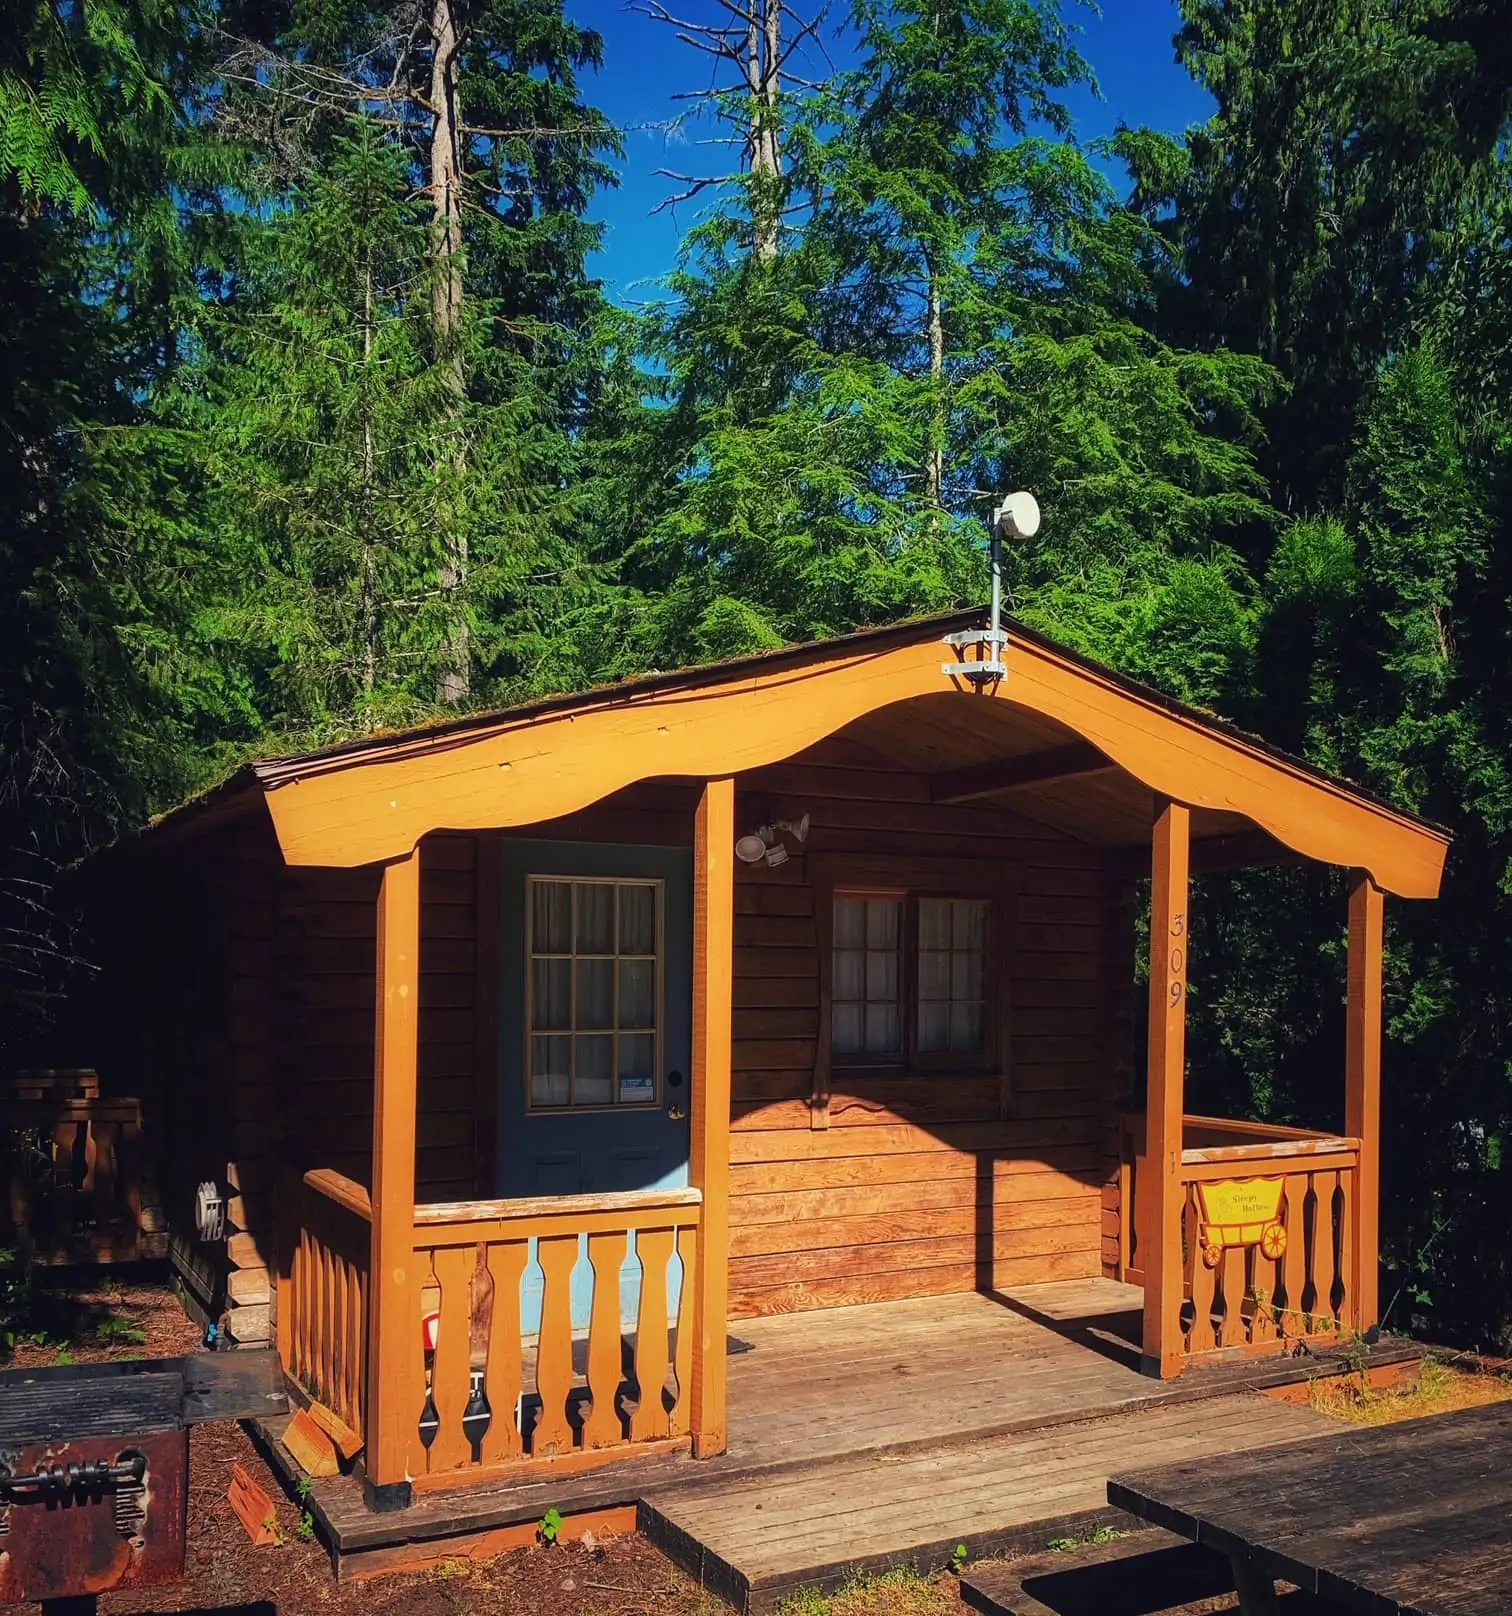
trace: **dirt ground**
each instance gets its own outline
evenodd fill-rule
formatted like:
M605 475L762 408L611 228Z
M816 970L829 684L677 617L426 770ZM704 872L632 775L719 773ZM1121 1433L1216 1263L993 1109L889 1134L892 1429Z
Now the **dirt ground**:
M106 1280L94 1285L68 1289L41 1281L0 1311L0 1330L14 1338L9 1354L0 1354L0 1368L29 1368L69 1362L81 1363L133 1357L149 1358L183 1355L203 1348L203 1330L187 1316L171 1288L164 1283Z

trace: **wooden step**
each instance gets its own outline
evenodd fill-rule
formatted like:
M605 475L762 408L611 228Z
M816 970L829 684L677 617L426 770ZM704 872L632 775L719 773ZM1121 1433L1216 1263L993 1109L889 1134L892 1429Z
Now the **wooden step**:
M744 1611L764 1612L796 1588L833 1589L854 1572L908 1563L923 1571L943 1568L961 1542L971 1558L1044 1547L1054 1537L1088 1534L1099 1523L1133 1524L1106 1504L1106 1477L1116 1471L1263 1447L1337 1428L1326 1417L1248 1392L920 1451L859 1454L792 1472L650 1489L641 1499L642 1529L706 1587Z

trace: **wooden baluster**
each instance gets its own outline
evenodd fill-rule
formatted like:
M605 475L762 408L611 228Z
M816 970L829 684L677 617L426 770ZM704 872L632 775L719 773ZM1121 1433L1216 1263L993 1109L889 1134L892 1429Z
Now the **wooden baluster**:
M528 1240L522 1239L489 1246L488 1267L494 1279L493 1314L489 1338L485 1390L493 1417L481 1448L482 1463L490 1465L522 1455L522 1437L516 1420L523 1381L520 1305L521 1279L528 1260Z
M537 1241L537 1257L544 1276L541 1323L537 1353L536 1384L542 1405L532 1439L532 1455L539 1458L572 1450L573 1435L566 1408L573 1383L570 1278L578 1256L578 1235L544 1236Z
M334 1244L330 1249L331 1287L332 1305L331 1309L332 1367L330 1398L327 1405L332 1411L340 1413L343 1405L347 1358L346 1317L346 1266L338 1246Z
M1320 1333L1330 1332L1333 1327L1332 1293L1336 1276L1335 1219L1334 1194L1339 1176L1333 1170L1314 1175L1314 1182L1317 1204L1314 1244L1314 1277L1316 1286L1315 1329Z
M342 1247L338 1247L335 1253L337 1287L337 1313L336 1320L337 1354L336 1383L333 1389L334 1401L331 1405L332 1409L346 1424L351 1425L350 1390L353 1341L350 1327L351 1313L351 1296L354 1283L353 1268Z
M434 1368L433 1397L440 1421L438 1434L429 1454L429 1468L432 1474L454 1469L470 1462L471 1449L461 1422L469 1392L470 1319L469 1314L470 1279L475 1258L472 1246L438 1248L434 1255L434 1271L441 1290L439 1334Z
M1302 1197L1302 1226L1304 1233L1305 1279L1300 1301L1303 1331L1308 1335L1316 1333L1318 1298L1317 1290L1319 1210L1317 1196L1316 1175L1308 1172L1305 1179L1306 1187Z
M1338 1201L1339 1228L1338 1233L1338 1249L1339 1255L1338 1280L1342 1282L1342 1293L1335 1313L1344 1331L1359 1330L1358 1292L1356 1212L1355 1199L1359 1175L1353 1168L1339 1171L1338 1178L1342 1194Z
M1284 1180L1283 1217L1287 1235L1287 1247L1281 1266L1284 1277L1286 1310L1280 1324L1283 1336L1294 1339L1306 1333L1303 1312L1303 1298L1306 1285L1307 1263L1305 1213L1305 1197L1308 1180L1305 1174L1288 1174Z
M312 1272L313 1250L308 1224L308 1205L303 1208L297 1264L296 1291L297 1301L296 1356L296 1377L302 1386L308 1387L312 1379L311 1354L313 1299Z
M1183 1322L1182 1349L1185 1355L1199 1350L1199 1336L1196 1325L1193 1261L1200 1261L1198 1239L1199 1228L1195 1189L1191 1183L1183 1186L1182 1212L1183 1302L1180 1318Z
M1261 1248L1257 1246L1250 1248L1248 1256L1249 1286L1253 1301L1249 1335L1252 1342L1258 1344L1270 1343L1276 1339L1275 1306L1278 1278L1276 1261L1265 1257Z
M97 1152L97 1139L92 1121L84 1120L76 1124L76 1128L82 1131L84 1168L78 1191L79 1196L86 1201L92 1201L95 1187ZM68 1160L73 1161L72 1151Z
M118 1142L118 1176L123 1194L131 1237L132 1257L139 1256L142 1206L141 1196L140 1113L122 1126Z
M1222 1288L1224 1312L1219 1332L1219 1344L1225 1348L1246 1344L1246 1324L1244 1307L1245 1293L1246 1249L1239 1246L1230 1246L1225 1248L1221 1266Z
M319 1243L317 1234L319 1209L316 1199L312 1194L305 1208L303 1229L304 1277L302 1286L304 1310L302 1384L313 1395L317 1395L318 1381L318 1347Z
M624 1231L591 1234L588 1238L588 1252L594 1275L594 1284L587 1358L587 1377L592 1399L591 1411L583 1427L583 1447L600 1448L618 1444L624 1439L615 1398L621 1379L622 1358L620 1288L621 1270L628 1248L628 1234Z
M1192 1298L1194 1310L1191 1350L1195 1353L1204 1353L1213 1350L1219 1343L1220 1324L1215 1315L1218 1284L1218 1271L1207 1266L1203 1256L1202 1229L1195 1186L1189 1186L1190 1207L1188 1271L1192 1274Z
M631 1441L643 1441L671 1435L670 1421L662 1396L668 1368L668 1331L666 1274L674 1243L673 1229L637 1230L637 1252L643 1269L636 1334L635 1370L640 1396L631 1420Z
M52 1137L52 1157L54 1190L49 1200L40 1208L32 1208L32 1215L41 1223L48 1238L66 1246L71 1238L75 1220L74 1149L81 1124L70 1120L55 1124ZM17 1222L22 1245L26 1244L26 1236L29 1232L18 1217Z
M677 1250L682 1266L682 1278L677 1315L675 1353L675 1374L678 1396L671 1414L669 1435L679 1436L688 1434L695 1300L694 1276L696 1272L698 1232L696 1225L684 1225L677 1230Z
M114 1222L116 1183L116 1124L112 1122L95 1122L91 1128L95 1144L95 1154L93 1176L93 1210L98 1240L101 1232Z
M356 1348L354 1352L354 1380L352 1398L354 1428L366 1437L367 1320L369 1316L369 1285L366 1261L358 1266L353 1332Z
M319 1296L318 1329L319 1333L318 1374L318 1399L329 1407L333 1396L335 1319L333 1266L329 1235L330 1215L323 1210L318 1248Z

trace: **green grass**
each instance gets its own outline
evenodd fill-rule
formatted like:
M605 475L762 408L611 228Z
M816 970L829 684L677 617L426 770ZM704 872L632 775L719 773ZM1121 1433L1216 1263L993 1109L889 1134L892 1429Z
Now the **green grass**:
M776 1616L941 1616L959 1608L957 1600L933 1577L924 1575L911 1566L899 1566L880 1573L858 1572L851 1575L835 1592L827 1594L816 1588L800 1588L782 1597L776 1605Z

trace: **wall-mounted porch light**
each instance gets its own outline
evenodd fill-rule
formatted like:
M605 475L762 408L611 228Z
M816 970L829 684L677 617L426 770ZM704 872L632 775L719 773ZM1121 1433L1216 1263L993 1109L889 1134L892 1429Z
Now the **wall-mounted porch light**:
M806 841L810 826L810 815L806 813L797 821L775 821L737 839L735 846L736 855L742 862L753 865L764 862L769 868L778 868L791 857L782 837L788 836L801 845Z

